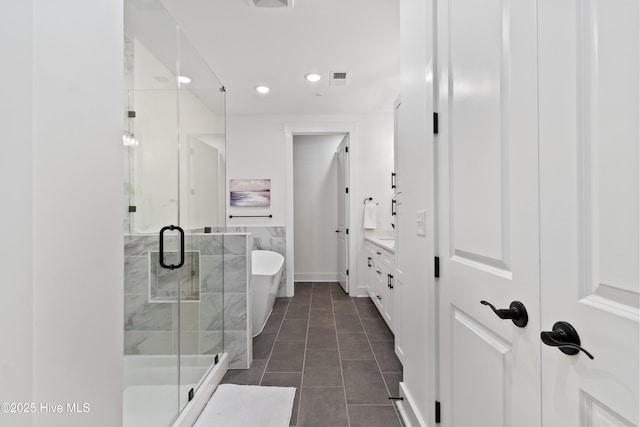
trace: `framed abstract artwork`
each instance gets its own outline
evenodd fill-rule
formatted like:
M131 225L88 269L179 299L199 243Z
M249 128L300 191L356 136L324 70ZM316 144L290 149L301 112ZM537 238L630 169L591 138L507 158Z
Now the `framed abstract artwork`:
M270 179L231 179L229 184L230 198L230 206L239 207L270 207Z

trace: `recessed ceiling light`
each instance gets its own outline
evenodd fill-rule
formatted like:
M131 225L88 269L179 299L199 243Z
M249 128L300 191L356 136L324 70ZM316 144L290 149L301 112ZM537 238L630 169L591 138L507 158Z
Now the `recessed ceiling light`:
M316 82L320 80L321 78L321 76L319 74L315 73L309 73L305 75L305 79L311 82Z
M189 77L185 76L179 76L178 79L179 82L185 84L187 84L191 82L191 79Z
M261 8L268 8L289 7L289 8L293 7L293 0L249 0L249 4L254 7Z
M270 90L270 88L266 86L257 86L255 89L258 93L263 94L267 94Z

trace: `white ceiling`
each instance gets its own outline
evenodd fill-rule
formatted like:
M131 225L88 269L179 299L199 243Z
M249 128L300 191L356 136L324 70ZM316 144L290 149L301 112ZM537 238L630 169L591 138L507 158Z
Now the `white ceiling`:
M295 0L294 8L253 8L247 0L161 0L190 40L227 89L227 114L326 114L363 113L390 110L399 91L400 76L399 51L399 21L398 0ZM330 86L330 72L348 72L347 86ZM323 80L314 84L307 82L303 76L310 72L320 73ZM272 89L268 95L258 95L254 89L257 85L267 85Z

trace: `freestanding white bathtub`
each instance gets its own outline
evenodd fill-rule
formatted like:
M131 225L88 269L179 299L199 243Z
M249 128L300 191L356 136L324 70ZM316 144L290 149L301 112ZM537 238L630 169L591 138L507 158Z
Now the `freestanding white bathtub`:
M260 250L253 250L252 254L251 292L252 294L252 336L254 337L261 333L273 308L283 270L284 258L281 254L272 251Z

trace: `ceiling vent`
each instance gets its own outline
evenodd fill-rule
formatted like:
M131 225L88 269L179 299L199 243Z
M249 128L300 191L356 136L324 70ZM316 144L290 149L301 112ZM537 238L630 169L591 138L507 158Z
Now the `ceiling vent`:
M293 0L249 0L249 4L254 7L261 8L293 8Z
M347 84L348 76L346 72L332 72L331 74L330 85L337 86L342 86Z

